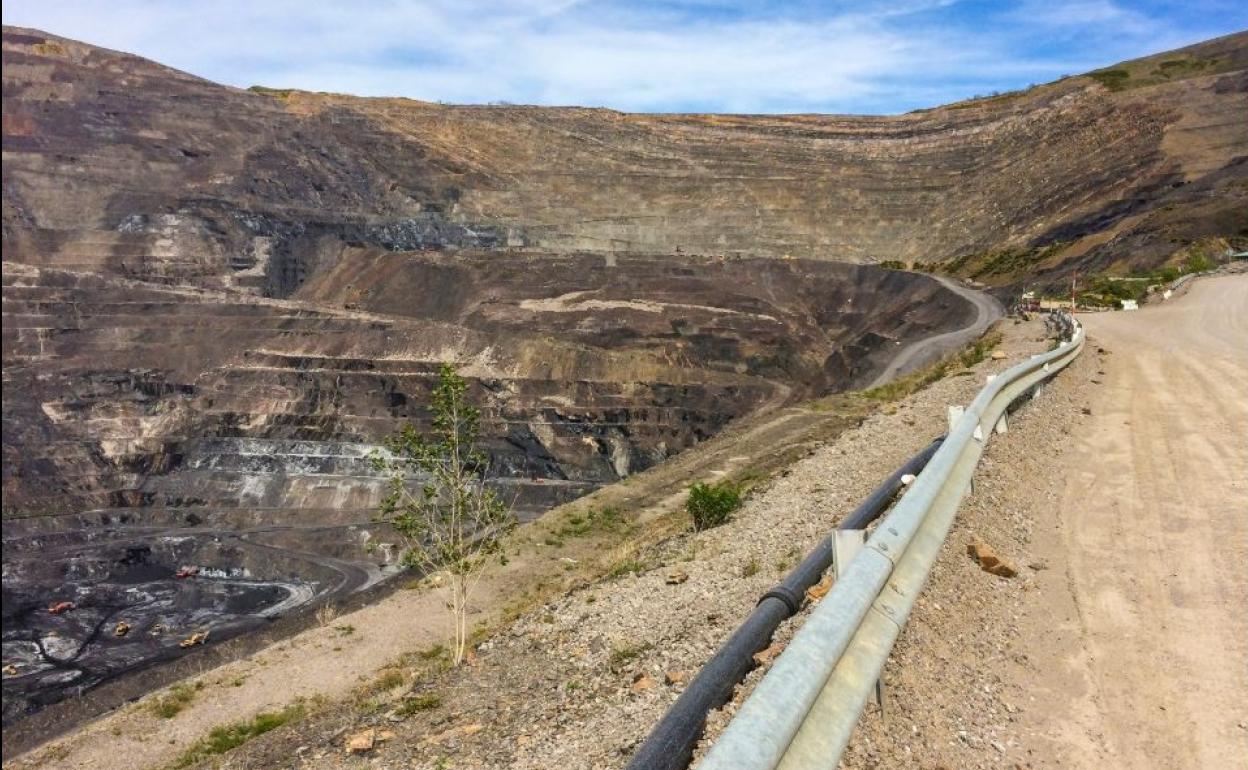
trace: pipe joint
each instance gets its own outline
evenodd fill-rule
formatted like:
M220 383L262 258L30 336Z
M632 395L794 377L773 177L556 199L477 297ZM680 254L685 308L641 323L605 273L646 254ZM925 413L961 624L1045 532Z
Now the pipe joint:
M804 596L785 584L778 584L762 595L758 603L761 604L769 598L774 598L785 604L788 610L788 616L790 617L796 614L802 607Z

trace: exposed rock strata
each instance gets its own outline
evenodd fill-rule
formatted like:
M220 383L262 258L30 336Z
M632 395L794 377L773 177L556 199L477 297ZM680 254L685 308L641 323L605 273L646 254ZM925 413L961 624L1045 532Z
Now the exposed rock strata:
M7 263L4 280L6 502L12 508L56 513L58 506L245 506L368 510L382 489L366 455L405 419L421 423L439 360L458 361L484 411L494 471L513 487L521 509L538 510L635 472L714 434L735 416L796 398L844 389L875 371L895 344L964 323L970 308L934 281L890 271L833 264L756 260L733 263L625 259L608 269L600 257L525 257L499 269L489 254L445 256L369 253L350 256L306 286L298 301L276 301Z
M4 239L9 259L111 271L138 277L250 288L285 297L350 244L397 250L453 246L604 252L789 255L815 259L936 261L992 249L1071 242L1071 249L1036 270L1053 272L1087 262L1158 261L1180 244L1211 235L1248 238L1243 210L1248 100L1248 37L1243 33L1122 66L1134 75L1112 90L1096 77L1074 77L1023 92L890 117L820 116L635 115L599 109L447 106L404 99L366 99L330 94L225 88L144 60L31 31L5 28Z

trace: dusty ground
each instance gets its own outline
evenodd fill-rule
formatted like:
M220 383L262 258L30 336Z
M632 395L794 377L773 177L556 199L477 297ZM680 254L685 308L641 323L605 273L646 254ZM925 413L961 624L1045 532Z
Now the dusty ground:
M1091 341L1084 355L1012 421L1010 434L994 438L976 477L976 486L887 669L887 719L871 708L846 756L845 767L1216 768L1248 765L1248 544L1248 353L1248 275L1198 281L1184 298L1135 313L1084 315ZM961 548L977 534L1025 568L1010 582L980 573Z
M1204 768L1248 766L1248 275L1199 280L1182 299L1135 313L1087 316L1090 337L1108 350L1103 381L1087 399L1091 410L1064 460L1065 481L1055 519L1037 542L1041 551L1053 554L1042 600L1024 623L1024 635L1046 642L1032 645L1036 706L1027 722L1029 744L1048 759L1046 765L1067 767Z

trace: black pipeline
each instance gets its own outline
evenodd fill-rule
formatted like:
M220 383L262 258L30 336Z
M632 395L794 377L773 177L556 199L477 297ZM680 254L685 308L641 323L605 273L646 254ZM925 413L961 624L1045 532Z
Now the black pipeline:
M639 748L628 765L626 770L682 770L688 766L694 748L704 729L707 714L727 701L736 686L754 666L753 655L768 646L777 627L801 608L807 590L818 582L833 561L833 538L829 536L816 547L782 582L765 593L751 615L703 667ZM838 525L838 529L862 529L881 515L903 486L902 476L916 475L924 468L942 441L942 436L913 457L884 481L850 514Z

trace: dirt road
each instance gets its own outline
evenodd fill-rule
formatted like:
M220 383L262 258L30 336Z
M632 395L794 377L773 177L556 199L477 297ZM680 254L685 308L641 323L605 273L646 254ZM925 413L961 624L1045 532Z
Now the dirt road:
M1200 281L1180 300L1135 312L1083 316L1092 344L1110 351L1090 401L1090 412L1061 463L1067 479L1051 540L1055 578L1064 571L1065 588L1045 593L1046 610L1028 645L1036 670L1030 714L1037 742L1033 752L1047 765L1081 768L1248 768L1248 274Z
M929 276L975 306L977 313L975 320L964 328L936 335L911 343L901 350L868 387L878 387L900 376L937 361L941 356L961 348L979 338L992 324L1003 316L1004 310L1000 303L990 295L970 289L947 277L934 275Z

